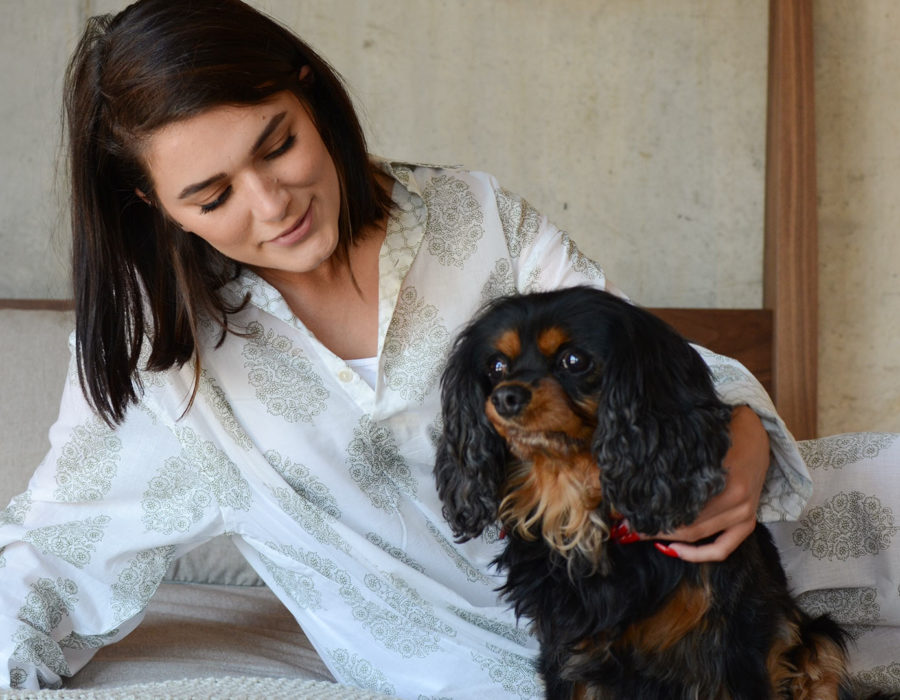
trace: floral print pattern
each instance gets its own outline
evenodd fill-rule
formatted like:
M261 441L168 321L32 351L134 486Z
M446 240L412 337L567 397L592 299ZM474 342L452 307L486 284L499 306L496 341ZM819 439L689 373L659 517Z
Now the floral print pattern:
M320 640L326 664L339 680L410 698L423 696L422 677L434 679L434 698L452 698L475 686L494 700L543 697L533 665L536 644L497 595L498 577L488 566L501 547L496 529L460 546L449 536L432 476L436 436L440 428L440 374L454 335L480 304L500 294L584 284L604 285L600 268L583 257L569 238L487 174L396 164L383 166L394 179L394 203L379 261L378 318L378 382L371 388L313 335L274 288L248 269L221 291L232 302L248 302L227 320L235 332L223 334L216 320L199 319L201 371L196 399L187 410L196 371L193 361L164 372L142 372L143 394L114 431L94 422L73 365L67 378L59 428L51 433L51 451L25 493L0 514L0 565L5 562L0 604L0 685L53 686L84 663L88 648L116 640L146 605L172 560L205 540L227 532L313 639ZM776 461L762 513L771 519L799 513L808 487L805 468L784 428L768 421ZM737 369L727 387L730 402L748 403L770 419L775 410L756 384ZM45 629L60 621L51 635L14 617L21 610ZM34 569L27 582L8 573ZM891 611L879 589L882 617Z
M257 321L248 325L249 340L244 347L245 367L248 371L248 381L256 390L256 396L272 416L278 416L290 423L304 422L309 423L325 409L329 393L309 358L285 336L277 335L272 329L266 330ZM274 361L273 349L281 361Z
M855 491L848 493L839 493L822 505L811 508L801 520L800 525L794 532L793 539L796 546L810 551L813 556L820 559L836 559L842 561L876 554L890 547L892 537L900 528L896 527L891 509L884 506L878 498Z

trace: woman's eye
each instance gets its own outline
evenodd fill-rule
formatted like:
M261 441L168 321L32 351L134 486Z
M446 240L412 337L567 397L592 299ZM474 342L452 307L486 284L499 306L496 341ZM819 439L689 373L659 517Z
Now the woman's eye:
M505 376L508 370L508 362L505 357L498 355L492 357L488 362L488 366L487 373L490 380L495 383L497 382Z
M266 155L264 159L268 161L276 158L287 152L294 144L296 140L296 136L294 134L290 134L278 148Z
M560 367L564 370L573 373L580 373L589 370L591 365L590 357L578 350L566 350L560 356L558 362Z
M200 206L201 213L204 214L211 212L219 207L227 201L231 194L232 190L230 185L214 200Z

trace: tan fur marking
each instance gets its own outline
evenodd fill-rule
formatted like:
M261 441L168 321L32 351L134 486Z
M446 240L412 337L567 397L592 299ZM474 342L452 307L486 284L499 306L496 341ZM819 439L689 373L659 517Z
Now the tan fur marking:
M495 349L504 354L507 358L514 359L518 357L521 353L521 340L517 330L511 329L504 332L496 341L494 345Z
M522 459L531 459L536 448L541 452L571 451L561 447L565 440L589 441L596 427L596 404L590 401L578 406L577 413L561 386L555 380L543 379L535 385L526 385L532 395L531 401L521 414L510 419L500 416L489 398L485 404L485 413L500 435L508 441L513 452ZM531 445L542 434L560 434L561 440L558 447Z
M665 605L653 615L627 628L619 642L632 646L649 654L663 651L675 645L688 634L700 626L710 606L711 592L706 586L700 587L683 583L673 593Z
M537 455L532 462L520 463L518 470L511 474L507 483L508 491L500 506L501 518L508 529L514 529L523 537L531 539L540 534L551 547L565 555L574 550L580 551L590 559L598 560L602 545L609 535L596 512L601 500L601 491L597 466L591 453L571 453L564 459L557 459L544 455Z
M550 357L554 356L561 346L570 340L569 336L563 329L554 326L542 331L538 337L537 344L539 349L545 357Z
M799 632L794 622L784 622L766 660L773 688L773 693L777 696L786 692L794 700L838 700L841 680L846 675L846 659L843 650L830 639L822 637L813 637L813 649L799 649L799 664L795 667L787 661L787 652L794 653L801 641Z

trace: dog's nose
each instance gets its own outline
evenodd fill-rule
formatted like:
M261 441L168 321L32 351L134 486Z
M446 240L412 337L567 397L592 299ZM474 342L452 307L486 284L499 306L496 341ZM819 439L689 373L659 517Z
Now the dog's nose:
M496 388L491 397L491 401L500 416L506 418L511 418L520 414L523 409L527 406L531 398L531 391L526 387L519 385L507 385Z

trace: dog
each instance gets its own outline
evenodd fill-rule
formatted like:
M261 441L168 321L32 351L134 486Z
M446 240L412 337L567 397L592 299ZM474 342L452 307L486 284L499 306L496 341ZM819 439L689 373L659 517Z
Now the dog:
M506 546L494 562L507 577L500 590L518 616L530 619L540 646L537 664L549 699L674 699L851 698L846 667L846 634L829 616L809 617L792 600L776 547L767 529L760 524L725 562L698 565L660 554L665 545L623 536L626 521L636 532L661 534L693 521L709 499L724 488L723 458L729 447L732 409L717 397L707 365L686 340L653 314L606 292L586 287L500 298L486 306L456 339L441 381L443 430L438 447L434 476L445 516L459 542L474 538L499 519Z

